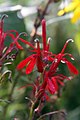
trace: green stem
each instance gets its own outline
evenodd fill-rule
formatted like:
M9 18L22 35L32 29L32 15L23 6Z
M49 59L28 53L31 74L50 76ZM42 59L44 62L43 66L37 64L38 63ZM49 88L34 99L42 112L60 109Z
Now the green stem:
M34 107L33 103L30 110L30 113L29 120L32 120L33 114L33 105Z

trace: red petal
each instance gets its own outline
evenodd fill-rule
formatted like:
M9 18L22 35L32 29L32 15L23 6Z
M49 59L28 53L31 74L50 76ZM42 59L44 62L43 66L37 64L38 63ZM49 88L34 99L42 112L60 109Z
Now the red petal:
M69 77L66 76L62 74L60 74L57 76L55 77L60 79L61 80L65 80L63 79L70 80Z
M48 58L48 61L53 62L54 58L50 56L46 57Z
M16 44L17 48L23 50L23 48L17 41Z
M11 31L8 31L7 30L6 35L10 36L13 40L13 42L9 45L12 46L15 44L16 44L17 48L22 50L24 48L17 42L19 38L17 39L18 34L19 35L17 31L13 30L9 30ZM15 35L10 32L15 32L16 34L16 36L13 36Z
M17 36L19 33L15 30L7 30L6 33L8 34L14 32L15 32Z
M11 47L15 46L13 45L16 44L17 48L22 50L24 48L16 41L19 39L15 39L18 37L16 35L16 37L11 33L7 33L6 36L8 34L13 40L14 41L10 44L10 48ZM17 34L17 33L16 32L16 34Z
M17 65L17 69L19 70L23 68L28 62L30 62L33 56L32 54L31 56L30 56L23 60Z
M66 61L66 63L68 67L68 68L70 71L72 73L77 75L79 73L75 66L70 62L68 61Z
M50 79L48 79L47 83L47 87L50 93L53 94L55 93L55 89L54 85Z
M43 70L43 62L42 62L40 57L38 55L37 60L37 64L38 72L41 72L42 74Z
M22 42L28 45L34 49L36 50L34 46L29 42L21 38L19 38Z
M64 86L64 83L60 80L58 78L58 83L62 86Z
M46 22L44 18L42 21L42 33L43 45L43 49L46 50Z
M27 74L31 73L33 69L36 62L36 58L34 57L33 57L28 65L26 69L26 74Z
M57 92L58 88L58 85L56 80L53 76L52 79L52 83L53 83L56 90Z

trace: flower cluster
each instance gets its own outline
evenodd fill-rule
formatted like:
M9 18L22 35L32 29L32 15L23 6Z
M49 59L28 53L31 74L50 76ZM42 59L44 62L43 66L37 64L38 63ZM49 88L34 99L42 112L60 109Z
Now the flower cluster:
M73 60L74 60L73 56L71 54L67 53L65 53L65 50L69 42L73 42L73 40L71 39L67 40L63 48L59 54L54 54L49 50L50 46L50 37L47 42L46 37L46 22L43 18L42 23L42 48L40 48L40 43L38 39L35 40L35 42L36 46L34 46L29 42L26 41L25 43L29 45L32 48L31 53L32 51L32 55L31 55L25 59L20 62L17 67L18 71L19 70L25 67L26 65L26 74L30 74L34 68L35 65L37 70L40 74L37 78L35 84L33 85L35 98L38 100L39 100L43 101L48 99L48 94L46 93L50 92L52 94L56 93L57 90L58 92L60 84L62 87L64 84L64 80L69 80L73 77L68 77L63 74L59 73L58 74L58 69L59 65L61 62L67 65L68 68L71 76L76 75L78 75L78 71L74 65L68 60L66 56L68 56Z
M65 13L73 12L73 17L71 18L71 22L74 23L76 23L80 18L80 0L72 0L72 2L62 10L61 9L58 13L59 16L66 14Z
M22 41L24 39L20 38L20 36L21 34L25 34L24 35L26 34L24 33L25 32L19 34L16 30L7 30L6 33L3 29L4 25L4 18L9 17L5 14L1 17L0 24L0 70L2 70L2 68L4 65L11 64L14 59L16 58L18 51L18 49L23 49L23 47L19 44L18 40ZM11 72L12 71L9 70L5 71L6 72L0 74L0 81L6 73L10 73L9 78L10 80L11 76ZM10 41L11 39L11 41L8 47L7 45L6 47L5 43L7 36L11 37ZM16 53L13 52L14 50L15 52ZM11 59L11 63L10 61Z

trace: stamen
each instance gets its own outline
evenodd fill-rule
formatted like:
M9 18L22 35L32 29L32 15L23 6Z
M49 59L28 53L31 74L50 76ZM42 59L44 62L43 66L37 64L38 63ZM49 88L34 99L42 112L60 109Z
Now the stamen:
M69 42L75 42L71 39L68 39L65 44L61 52L61 54L63 54Z
M39 39L36 38L34 41L35 42L39 42Z
M74 60L74 56L73 58L72 54L66 53L62 56L68 56L73 60Z
M75 41L72 39L68 39L66 42L66 43L73 42Z
M3 80L3 78L6 74L10 74L8 75L8 79L11 83L12 81L11 82L12 71L10 70L6 70L1 76L1 83Z
M35 48L39 49L40 51L39 39L36 38L34 41L36 44L35 43Z
M72 58L71 56L71 60L74 60L73 56Z
M8 62L4 64L4 66L9 65L13 64L11 63L13 62Z
M14 42L16 42L19 38L21 35L27 36L27 33L25 32L23 32L19 34L16 38Z
M5 47L2 52L4 54L7 49L7 47Z
M2 14L1 21L5 20L3 19L9 17L7 16L9 15L5 14L3 16Z
M27 36L27 33L25 32L23 32L19 34L18 37L20 37L22 35Z
M46 50L49 51L50 45L50 41L52 40L49 36L47 43Z
M56 58L55 57L54 62L57 63L58 59Z
M65 61L61 60L61 63L65 63Z
M48 45L52 39L49 37L47 43Z

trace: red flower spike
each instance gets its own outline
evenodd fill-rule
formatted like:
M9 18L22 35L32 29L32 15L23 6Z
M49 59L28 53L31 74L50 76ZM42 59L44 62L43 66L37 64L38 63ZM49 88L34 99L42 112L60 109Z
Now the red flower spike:
M58 67L61 61L62 59L62 62L64 58L62 58L66 55L69 55L69 56L71 55L67 53L67 54L64 53L65 50L69 42L74 42L72 41L74 40L70 39L68 40L67 40L61 52L57 55L55 55L54 60L51 66L50 65L50 70L48 74L51 76L52 73L53 75L56 71L56 70ZM64 61L65 63L65 60Z
M44 18L42 21L42 33L43 45L43 50L46 50L46 22Z
M39 40L36 39L37 47L37 48L33 46L30 42L23 40L25 39L19 38L19 40L33 48L34 49L30 51L33 52L35 52L34 56L35 54L35 58L36 60L35 61L33 64L33 66L35 62L35 65L36 64L38 72L41 72L42 73L44 69L48 62L49 61L53 62L52 61L53 59L52 58L53 54L50 52L49 51L50 44L50 40L49 38L47 45L46 42L46 23L44 19L42 21L42 34L43 44L43 48L41 51L40 46ZM29 69L32 69L30 68L29 67L31 66L29 65L28 70ZM30 64L32 63L30 60Z
M62 75L64 74L54 75L57 74L57 69L61 61L62 61L67 64L68 68L70 71L72 73L77 75L78 74L78 70L74 67L72 63L68 61L65 57L67 54L72 60L73 58L73 56L72 55L68 53L64 53L65 50L69 42L74 42L72 41L74 40L71 39L67 40L61 52L62 53L60 53L57 55L52 55L55 57L51 59L53 60L51 65L50 66L50 70L49 68L48 72L44 71L44 79L43 77L44 81L42 85L42 89L43 87L44 91L49 90L50 93L52 94L56 93L54 92L57 91L59 89L58 84L61 84L59 85L64 86L64 84L63 80L67 79L65 80L70 80L70 78L66 76Z

